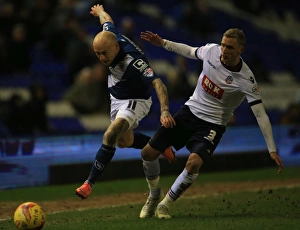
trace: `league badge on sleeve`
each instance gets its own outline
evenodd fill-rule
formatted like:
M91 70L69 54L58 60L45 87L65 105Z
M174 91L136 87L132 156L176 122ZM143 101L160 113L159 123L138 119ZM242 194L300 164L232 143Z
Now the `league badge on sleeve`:
M148 77L153 77L154 76L154 72L153 72L152 68L148 67L150 68L145 69L143 73L143 76Z
M252 92L258 94L259 94L259 88L257 84L255 84L252 88Z

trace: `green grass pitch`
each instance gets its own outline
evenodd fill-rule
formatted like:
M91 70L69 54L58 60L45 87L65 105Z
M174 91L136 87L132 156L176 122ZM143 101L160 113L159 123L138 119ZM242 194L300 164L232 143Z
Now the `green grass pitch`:
M78 208L56 213L46 213L46 223L43 230L99 230L103 229L112 230L116 229L141 230L166 229L179 230L214 229L218 230L253 229L271 230L282 229L299 229L300 223L300 168L285 168L281 175L276 174L277 167L257 170L207 173L201 173L192 186L204 190L210 185L221 183L225 186L233 183L254 182L260 182L277 181L277 187L265 189L259 189L217 193L208 193L204 196L183 196L175 203L170 212L173 217L171 220L160 220L154 217L140 220L138 216L144 202L130 202L119 205L93 208L82 210ZM28 200L39 202L63 201L75 198L73 192L78 185L71 184L63 186L48 186L7 190L0 191L0 204L14 203L21 203ZM108 194L121 196L127 193L147 193L147 186L144 178L103 182L96 183L92 196L106 197ZM15 230L12 216L0 220L0 230ZM165 191L172 183L177 176L162 176L161 184ZM288 186L284 185L287 180L293 180L296 184Z

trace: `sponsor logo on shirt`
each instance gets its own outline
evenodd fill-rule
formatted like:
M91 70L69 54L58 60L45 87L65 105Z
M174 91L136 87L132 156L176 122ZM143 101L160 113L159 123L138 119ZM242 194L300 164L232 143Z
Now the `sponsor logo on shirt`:
M226 84L232 84L233 80L233 77L231 76L227 76L227 78L225 80Z
M218 86L218 85L213 82L205 75L204 76L202 82L202 86L205 91L212 96L218 99L222 99L222 96L224 92L225 91Z

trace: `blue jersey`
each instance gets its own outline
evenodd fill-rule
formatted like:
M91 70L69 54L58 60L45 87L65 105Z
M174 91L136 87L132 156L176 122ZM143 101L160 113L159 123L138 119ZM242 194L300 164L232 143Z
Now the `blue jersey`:
M114 97L118 99L147 99L151 97L152 93L152 81L158 77L149 65L148 61L144 55L141 49L136 45L129 39L118 32L114 26L114 24L110 22L107 22L102 25L103 30L106 30L112 32L116 35L120 48L119 52L109 67L110 73L108 77L108 87L110 94Z

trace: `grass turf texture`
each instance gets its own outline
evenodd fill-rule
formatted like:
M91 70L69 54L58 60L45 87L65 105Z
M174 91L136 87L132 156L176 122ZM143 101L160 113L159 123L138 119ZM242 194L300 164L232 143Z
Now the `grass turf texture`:
M261 190L232 192L228 193L214 194L203 196L184 196L179 199L172 208L170 213L174 218L170 220L159 220L155 218L145 219L139 219L138 216L144 201L139 203L126 203L116 206L110 206L80 210L72 210L56 213L46 213L46 224L43 230L67 230L72 229L76 230L81 229L89 230L98 229L141 229L146 230L151 229L187 229L191 230L196 229L285 229L299 229L300 223L300 187L298 182L298 186L286 187L285 186ZM276 167L273 168L250 171L221 172L217 173L201 173L191 188L200 186L200 191L205 189L207 183L237 183L261 181L267 183L275 180L281 182L292 179L300 182L300 168L285 168L281 176L276 175ZM38 202L51 201L74 199L73 191L79 185L66 185L64 186L51 186L17 189L0 191L0 203L7 202L21 203L29 200ZM106 182L98 182L91 196L95 196L120 195L127 193L136 193L147 192L147 186L145 181L142 177L141 179L136 179ZM11 230L15 229L12 217L0 221L0 229ZM161 183L165 192L174 180L176 176L162 176ZM84 207L84 200L81 207Z

